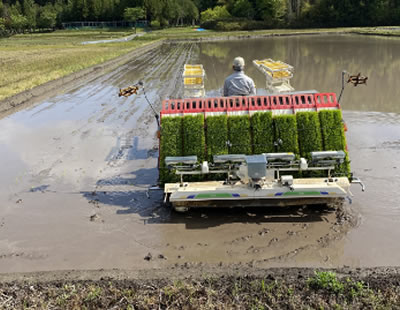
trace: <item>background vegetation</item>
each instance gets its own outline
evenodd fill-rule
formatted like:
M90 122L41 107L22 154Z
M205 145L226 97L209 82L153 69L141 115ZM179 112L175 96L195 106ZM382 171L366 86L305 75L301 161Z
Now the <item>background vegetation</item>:
M247 30L271 28L298 27L376 26L381 25L394 25L400 23L400 0L250 0L0 0L0 34L5 35L41 29L49 29L61 26L62 22L77 21L136 21L144 18L154 28L187 24L200 24L204 27L220 30Z

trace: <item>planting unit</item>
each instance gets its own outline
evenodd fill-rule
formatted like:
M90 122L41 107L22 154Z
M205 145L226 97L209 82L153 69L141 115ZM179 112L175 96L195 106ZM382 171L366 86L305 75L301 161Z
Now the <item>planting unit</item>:
M184 211L192 207L235 206L279 206L313 204L335 204L349 195L350 182L361 182L349 174L350 168L340 106L334 93L297 93L292 94L263 96L175 99L163 101L161 113L160 161L160 183L164 186L165 202L169 202L177 211Z

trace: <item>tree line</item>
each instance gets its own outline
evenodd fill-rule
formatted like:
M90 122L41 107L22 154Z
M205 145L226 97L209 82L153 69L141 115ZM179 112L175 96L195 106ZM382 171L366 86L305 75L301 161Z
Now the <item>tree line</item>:
M219 30L228 30L297 27L322 27L396 25L400 23L400 0L0 0L0 35L60 27L62 22L75 21L112 21L118 20L135 21L139 19L146 19L154 28L192 24L199 24L207 28L213 28Z

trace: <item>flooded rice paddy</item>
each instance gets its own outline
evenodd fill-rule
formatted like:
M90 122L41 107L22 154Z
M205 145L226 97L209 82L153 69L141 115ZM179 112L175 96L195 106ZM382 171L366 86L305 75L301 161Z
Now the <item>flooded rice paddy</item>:
M0 272L76 269L123 268L129 269L160 268L178 263L213 264L243 263L261 267L276 266L369 266L398 265L400 258L400 190L400 106L397 101L400 96L397 77L400 73L400 39L344 35L340 36L308 36L241 40L228 42L169 44L138 57L115 71L84 85L77 85L68 92L50 97L21 111L0 118ZM314 89L324 92L340 92L342 70L369 76L368 85L347 86L341 103L348 128L347 137L353 172L365 182L368 191L362 193L359 187L353 186L352 204L346 203L348 213L340 215L323 209L237 209L197 210L184 214L177 214L162 206L162 193L147 189L157 182L158 141L155 135L156 123L143 93L127 98L118 98L118 89L142 80L148 97L159 110L161 99L180 97L182 93L181 75L184 63L202 63L206 72L206 92L210 97L219 95L225 77L231 73L231 62L235 56L243 56L247 62L246 73L255 80L258 94L264 94L265 79L250 62L254 59L272 58L284 61L296 67L292 85L298 90Z

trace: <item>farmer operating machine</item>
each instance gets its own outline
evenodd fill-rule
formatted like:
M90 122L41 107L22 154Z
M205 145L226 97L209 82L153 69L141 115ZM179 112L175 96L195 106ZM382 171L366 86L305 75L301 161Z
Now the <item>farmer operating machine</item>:
M160 115L159 182L164 188L164 201L178 211L186 211L191 208L223 206L227 207L308 205L309 204L326 204L335 205L351 195L350 190L350 183L359 183L364 191L364 184L350 173L350 162L347 150L345 131L340 105L334 93L320 93L316 91L294 91L289 81L293 74L293 67L281 62L270 59L252 61L254 65L265 74L270 95L264 96L206 98L203 89L204 71L201 65L186 66L183 75L184 88L193 94L198 93L199 97L163 100ZM192 77L195 72L198 76Z

